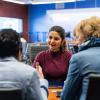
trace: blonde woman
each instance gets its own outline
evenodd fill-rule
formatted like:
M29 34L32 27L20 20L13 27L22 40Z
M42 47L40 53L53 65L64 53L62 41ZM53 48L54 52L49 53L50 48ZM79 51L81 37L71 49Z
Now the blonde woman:
M88 84L89 81L88 78L90 75L96 73L94 74L100 73L100 18L95 16L81 21L75 28L75 34L76 38L79 48L79 52L73 55L70 61L68 73L66 80L64 83L63 92L62 90L61 96L61 100L86 100L86 96L87 92Z

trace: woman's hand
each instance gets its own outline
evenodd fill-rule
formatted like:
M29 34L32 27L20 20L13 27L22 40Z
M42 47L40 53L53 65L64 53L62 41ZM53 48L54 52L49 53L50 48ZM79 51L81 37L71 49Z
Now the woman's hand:
M40 78L40 79L44 79L44 74L43 76L42 68L39 64L39 62L36 62L36 69Z

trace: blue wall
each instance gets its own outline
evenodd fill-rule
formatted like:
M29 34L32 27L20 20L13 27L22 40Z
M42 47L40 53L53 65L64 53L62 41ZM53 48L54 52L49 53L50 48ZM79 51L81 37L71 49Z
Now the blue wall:
M29 40L30 38L29 42L44 42L48 41L45 39L47 39L47 35L49 28L53 25L52 20L51 21L47 14L47 10L56 10L56 4L42 4L40 5L29 5L29 10L28 8L29 12L29 19L28 17L29 21ZM93 8L100 7L100 0L83 0L85 1L80 1L74 2L64 3L64 8L62 9L74 9L79 8L77 9L86 8Z
M44 5L43 4L41 5L30 5L29 8L29 30L30 42L37 42L40 40L36 37L39 35L40 35L39 38L40 36L42 41L43 40L44 43L46 36L43 36L44 34L45 32L45 35L48 31L48 27L47 29L49 23L50 23L48 20L47 16L46 18L46 10L51 10L55 9L55 4L50 4L46 5L48 4ZM42 36L43 38L42 40Z

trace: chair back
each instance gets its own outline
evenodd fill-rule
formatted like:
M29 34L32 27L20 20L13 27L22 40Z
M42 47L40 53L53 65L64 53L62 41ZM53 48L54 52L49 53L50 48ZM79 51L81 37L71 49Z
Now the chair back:
M89 79L88 91L87 92L86 100L100 100L100 74L98 75L94 74L90 76Z
M15 88L0 88L0 100L23 100L22 97L22 93L21 89Z
M40 52L48 49L48 45L33 45L35 46L31 46L31 49L30 54L31 52L30 57L31 61L33 62L37 54Z

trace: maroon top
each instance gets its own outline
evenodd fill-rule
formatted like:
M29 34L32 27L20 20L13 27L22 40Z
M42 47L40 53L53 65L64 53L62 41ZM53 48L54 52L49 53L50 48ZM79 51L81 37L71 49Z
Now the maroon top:
M34 68L36 63L36 62L40 62L39 63L43 70L43 73L46 79L50 81L59 81L63 82L65 79L67 74L69 63L69 61L71 57L71 53L69 51L65 51L61 52L62 51L58 52L53 52L49 50L45 50L47 51L43 51L39 53L38 53L34 61L33 66Z

